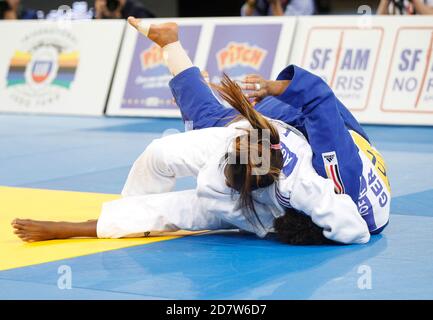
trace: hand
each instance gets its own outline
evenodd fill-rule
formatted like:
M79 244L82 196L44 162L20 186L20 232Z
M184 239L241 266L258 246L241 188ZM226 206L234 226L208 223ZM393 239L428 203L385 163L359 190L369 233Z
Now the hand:
M274 81L270 80L266 80L259 75L252 74L246 76L242 83L241 89L245 90L250 92L246 94L246 98L253 98L252 104L254 105L260 101L264 98L268 96L278 96L284 93L285 90L287 89L291 82L291 80L276 80Z
M247 98L253 98L253 105L260 101L267 96L270 95L269 88L269 82L259 75L251 74L246 76L242 83L241 88L249 92L245 94Z

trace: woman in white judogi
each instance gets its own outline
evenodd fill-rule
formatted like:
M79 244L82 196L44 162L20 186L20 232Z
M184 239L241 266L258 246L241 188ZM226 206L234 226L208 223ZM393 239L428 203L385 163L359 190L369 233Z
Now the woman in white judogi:
M33 241L84 236L96 236L100 238L116 238L145 235L149 232L156 231L239 229L254 233L261 237L273 231L276 219L285 215L287 208L293 208L310 217L327 239L343 243L365 243L369 241L370 235L367 225L358 212L357 206L348 195L335 193L333 182L318 175L312 166L312 150L305 138L281 122L267 120L252 108L248 101L242 94L240 88L226 77L219 90L223 97L242 114L243 119L221 128L210 128L171 135L153 141L135 162L123 189L121 199L104 203L98 220L80 223L58 222L46 222L16 219L12 223L16 234L25 241ZM193 65L184 51L178 46L176 25L162 24L143 31L143 25L139 29L162 47L170 70L176 76ZM175 192L171 191L178 177L197 176L197 189ZM257 157L248 156L252 151L257 151ZM255 140L252 128L259 132ZM245 149L247 157L243 158ZM267 172L259 172L264 168Z

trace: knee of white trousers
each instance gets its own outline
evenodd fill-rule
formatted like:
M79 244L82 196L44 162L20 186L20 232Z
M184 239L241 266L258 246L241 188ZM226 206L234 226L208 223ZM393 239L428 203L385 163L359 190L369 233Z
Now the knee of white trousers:
M159 139L157 139L152 142L134 163L131 169L126 182L122 191L122 196L126 197L149 194L171 191L175 184L175 177L170 171L169 165L167 161L167 153L164 149L168 147Z

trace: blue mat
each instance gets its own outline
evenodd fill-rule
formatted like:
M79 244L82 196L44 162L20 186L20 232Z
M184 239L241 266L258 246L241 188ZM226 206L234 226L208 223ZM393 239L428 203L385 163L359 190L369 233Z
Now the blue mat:
M366 130L387 161L394 195L390 225L382 235L374 237L367 246L333 246L299 247L283 245L271 238L262 240L250 235L229 233L189 237L92 255L0 272L0 298L105 299L146 299L165 298L188 299L332 299L433 299L433 266L431 262L433 253L433 208L430 204L433 197L433 127L416 127L365 126ZM181 120L165 119L95 118L40 116L0 115L0 185L108 193L119 193L132 163L150 141L169 129L183 131ZM65 263L73 269L73 290L59 290L57 286L57 268ZM365 269L372 271L372 289L359 289L358 283ZM180 180L176 189L194 188L195 181L189 178Z

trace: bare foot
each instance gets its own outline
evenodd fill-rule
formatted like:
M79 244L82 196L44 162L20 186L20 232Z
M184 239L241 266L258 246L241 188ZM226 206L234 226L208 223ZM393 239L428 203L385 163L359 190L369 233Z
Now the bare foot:
M178 41L178 24L171 22L166 23L158 24L150 24L149 27L147 37L161 47L163 47L168 44ZM133 17L128 17L128 22L140 32L140 24L141 20Z
M49 240L60 238L59 231L59 222L39 221L27 219L14 219L11 224L14 229L14 233L20 238L24 241L29 242Z

